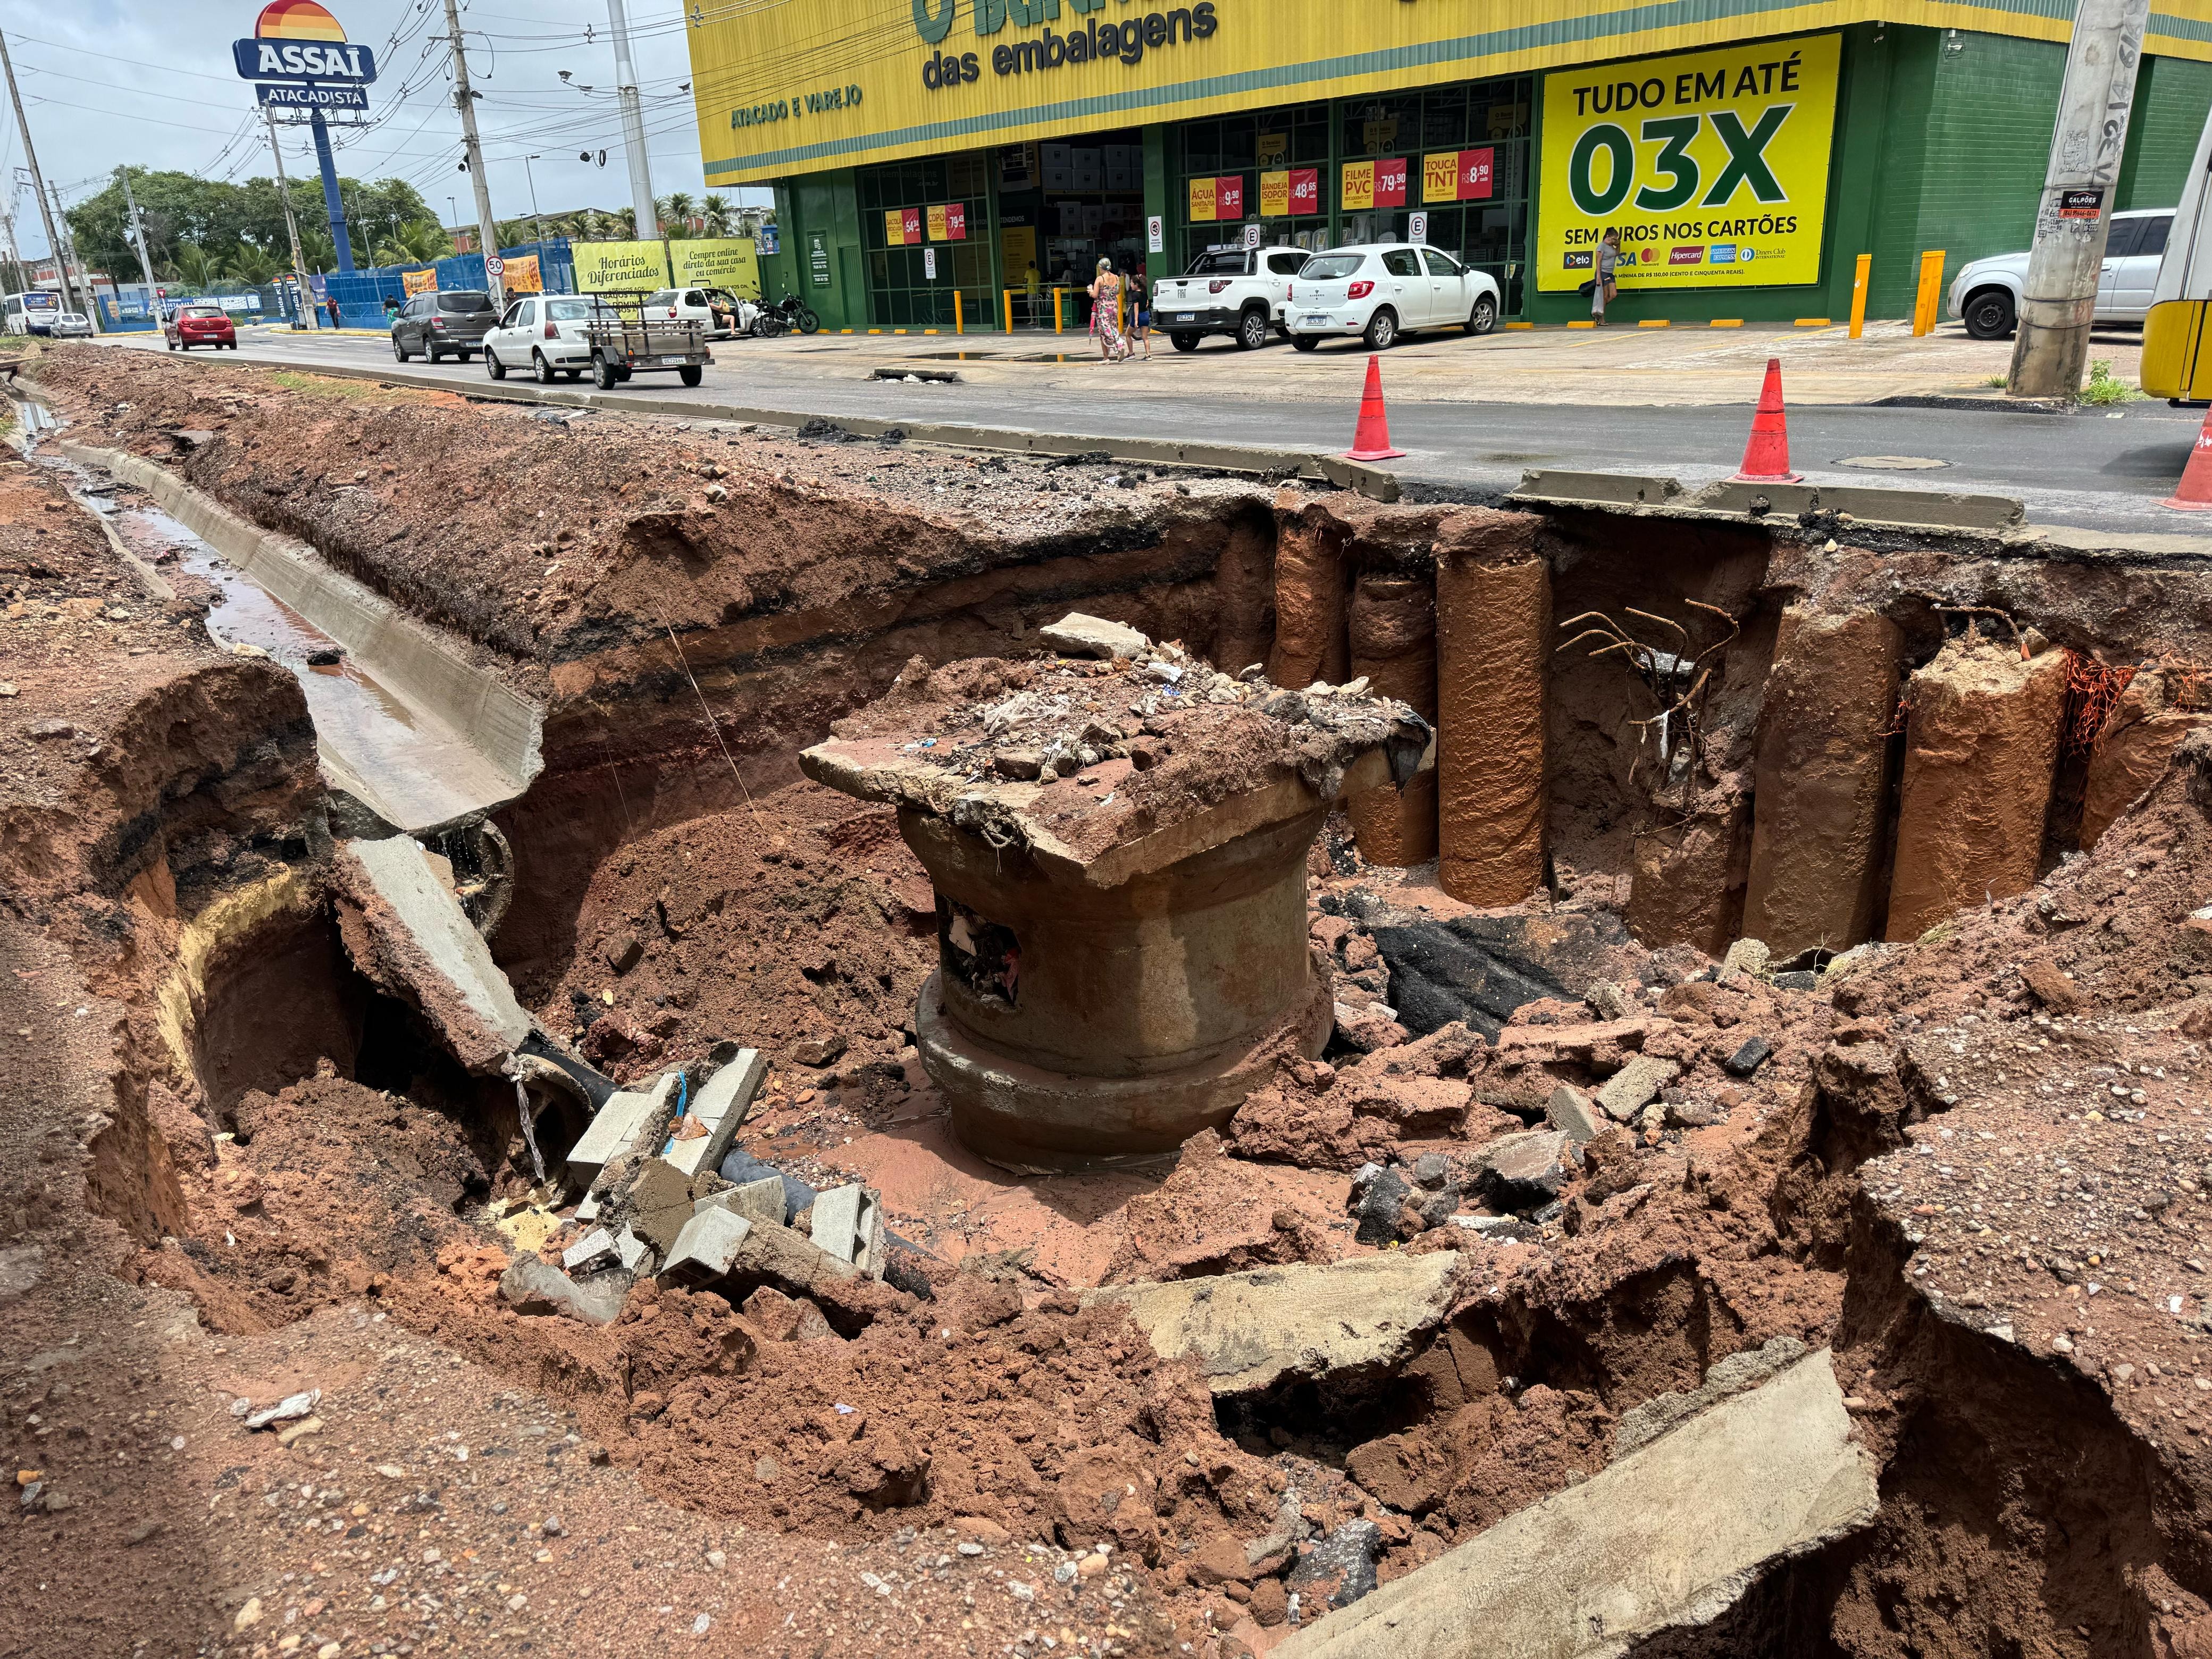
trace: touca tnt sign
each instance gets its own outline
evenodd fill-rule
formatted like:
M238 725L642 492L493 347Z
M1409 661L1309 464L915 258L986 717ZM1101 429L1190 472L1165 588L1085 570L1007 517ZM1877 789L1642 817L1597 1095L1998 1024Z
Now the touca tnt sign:
M1608 228L1620 234L1617 279L1623 289L1775 286L1820 282L1839 61L1839 36L1831 33L1553 73L1545 77L1539 225L1534 258L1542 291L1574 291L1590 278L1596 249Z
M234 41L234 62L239 76L252 81L367 85L377 79L375 56L368 46L348 42L336 18L315 0L272 0L259 15L254 36Z

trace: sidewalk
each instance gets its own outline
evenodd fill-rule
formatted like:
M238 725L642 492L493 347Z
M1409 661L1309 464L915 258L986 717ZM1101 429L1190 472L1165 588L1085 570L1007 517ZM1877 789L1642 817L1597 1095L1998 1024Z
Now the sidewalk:
M1794 404L1860 404L1897 397L1982 393L2009 368L2011 341L1974 342L1955 324L1917 340L1904 321L1869 324L1856 342L1842 323L1816 329L1765 325L1729 328L1509 329L1479 339L1456 331L1416 334L1382 357L1386 390L1393 401L1680 406L1755 402L1766 360L1781 359L1787 398ZM955 335L915 330L722 342L714 348L719 362L785 379L835 378L898 367L956 372L969 384L1096 394L1108 375L1117 396L1177 393L1200 379L1211 394L1234 388L1273 399L1356 403L1368 356L1363 347L1334 343L1302 354L1279 342L1255 353L1240 352L1225 339L1208 339L1195 354L1182 354L1156 333L1152 358L1106 365L1081 331ZM2100 331L2091 359L2110 361L2114 376L2132 385L2142 350L2137 331Z

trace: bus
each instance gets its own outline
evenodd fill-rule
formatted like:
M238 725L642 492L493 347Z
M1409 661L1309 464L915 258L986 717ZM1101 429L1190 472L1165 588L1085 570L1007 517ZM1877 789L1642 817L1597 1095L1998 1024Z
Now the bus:
M13 334L50 335L54 323L63 309L58 295L48 290L37 289L9 294L0 299L0 331Z
M2212 189L2208 189L2208 172L2212 170L2212 118L2208 118L2175 215L2145 319L2139 380L2142 391L2178 404L2212 404Z

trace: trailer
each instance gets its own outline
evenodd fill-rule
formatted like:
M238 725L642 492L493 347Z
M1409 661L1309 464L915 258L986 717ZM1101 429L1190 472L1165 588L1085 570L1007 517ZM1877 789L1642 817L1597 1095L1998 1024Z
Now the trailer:
M694 319L648 319L645 314L647 290L625 290L592 294L599 306L585 328L594 382L602 390L611 390L639 372L674 372L686 387L701 385L704 368L713 362L703 325Z
M2145 319L2138 378L2142 391L2178 404L2212 404L2212 118L2208 118L2170 230Z

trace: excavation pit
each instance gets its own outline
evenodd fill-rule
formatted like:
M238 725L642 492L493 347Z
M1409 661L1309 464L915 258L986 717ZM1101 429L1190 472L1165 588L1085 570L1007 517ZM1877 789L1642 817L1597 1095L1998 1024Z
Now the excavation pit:
M1429 727L1404 704L1331 690L1289 693L1213 672L1173 647L1141 647L1129 662L1005 665L1012 694L996 702L921 705L896 691L801 757L808 776L861 799L896 805L902 837L933 880L940 964L921 993L915 1026L924 1066L951 1102L957 1133L973 1151L1017 1170L1068 1170L1169 1155L1200 1129L1218 1126L1282 1059L1320 1054L1334 1026L1331 976L1306 940L1305 855L1334 804L1346 793L1408 782L1420 767Z

